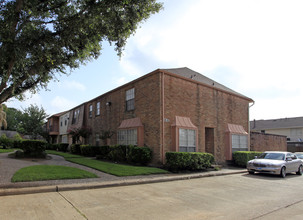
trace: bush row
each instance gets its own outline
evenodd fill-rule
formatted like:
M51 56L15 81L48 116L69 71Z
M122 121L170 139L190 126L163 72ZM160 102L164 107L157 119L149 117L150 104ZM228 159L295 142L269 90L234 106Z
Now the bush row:
M46 145L47 143L43 141L35 140L24 140L19 142L18 147L19 148L22 150L25 157L40 157L44 158L46 155L45 151L46 149Z
M166 155L166 168L174 172L182 170L200 170L205 169L211 167L211 165L214 161L214 157L212 154L208 153L192 152L194 153L180 152L167 152Z
M246 167L248 161L253 159L257 156L258 156L262 154L262 152L250 151L237 151L233 153L233 158L234 162L237 166Z
M69 144L67 143L61 143L57 144L47 144L46 147L47 150L57 150L55 151L59 150L57 151L67 152L67 151Z
M125 145L105 146L101 146L79 145L72 145L70 149L71 149L71 153L75 154L79 154L84 156L93 157L97 157L97 159L105 159L120 162L125 162L144 165L149 163L151 160L152 156L152 152L150 148L146 147L138 147L130 145Z

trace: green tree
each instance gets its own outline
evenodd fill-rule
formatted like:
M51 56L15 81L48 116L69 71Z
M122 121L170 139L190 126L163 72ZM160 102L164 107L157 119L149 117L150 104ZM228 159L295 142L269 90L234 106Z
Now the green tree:
M7 108L5 105L4 108L5 113L6 111L7 130L17 131L19 127L22 118L22 114L23 114L21 111L14 108Z
M7 129L7 126L6 113L3 108L3 106L4 105L0 104L0 129Z
M34 139L37 139L39 135L43 134L43 127L45 123L48 116L42 106L40 109L37 105L30 105L29 107L24 109L23 112L21 120L18 128L18 132L29 135Z
M47 84L50 80L55 79L57 74L68 74L70 70L76 68L90 60L99 57L103 41L107 41L111 44L114 43L116 51L120 55L126 43L127 38L134 33L140 23L150 17L150 15L159 12L163 5L155 0L54 0L50 1L46 0L0 0L0 104L13 97L22 98L23 91L30 91L34 93L38 91L42 88L46 88Z

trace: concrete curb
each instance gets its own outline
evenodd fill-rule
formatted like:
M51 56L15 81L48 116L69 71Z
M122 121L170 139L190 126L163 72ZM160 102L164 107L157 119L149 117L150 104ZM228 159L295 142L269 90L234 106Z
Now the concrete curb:
M25 194L43 193L50 192L70 191L77 190L96 189L100 188L115 187L132 185L145 184L164 182L193 179L206 177L210 177L228 175L239 174L248 172L245 170L239 170L235 171L227 171L225 172L215 171L207 173L192 174L172 176L162 176L150 178L140 179L133 179L117 181L111 181L99 182L80 184L75 183L75 184L62 185L42 186L33 187L13 188L0 188L0 196L20 195Z

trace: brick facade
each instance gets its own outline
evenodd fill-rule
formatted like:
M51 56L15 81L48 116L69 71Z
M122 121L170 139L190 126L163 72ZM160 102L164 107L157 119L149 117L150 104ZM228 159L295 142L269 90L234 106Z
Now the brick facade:
M190 78L185 77L163 70L157 70L95 98L71 110L70 115L69 126L85 126L91 128L92 134L84 141L88 144L94 145L113 144L117 144L117 131L123 120L134 118L139 118L143 126L143 131L144 146L150 147L153 152L153 164L160 164L165 162L165 152L179 150L179 147L174 146L174 139L178 133L173 126L176 121L176 116L187 118L195 127L197 141L196 146L196 150L200 152L208 152L214 154L216 161L220 163L225 163L225 148L230 146L226 146L226 134L227 124L234 124L243 126L244 130L248 132L248 118L249 104L253 100L234 92L226 91L215 86L205 84ZM134 110L126 111L126 90L135 89ZM105 143L97 138L101 136L103 131L113 131L114 135L110 138L110 142ZM76 124L72 124L74 112L80 110L79 119ZM100 103L100 114L97 114L97 103Z
M250 147L251 151L262 151L260 152L267 151L287 151L287 138L286 136L270 134L261 133L255 132L251 132L250 135Z

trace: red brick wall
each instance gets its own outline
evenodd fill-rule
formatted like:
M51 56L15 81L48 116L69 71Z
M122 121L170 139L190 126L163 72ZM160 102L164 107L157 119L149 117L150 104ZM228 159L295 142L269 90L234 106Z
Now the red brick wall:
M92 128L91 144L95 144L95 135L99 133L103 130L111 130L116 132L123 119L139 117L144 127L144 141L145 145L153 149L153 163L161 163L166 151L174 151L172 141L172 126L176 116L189 117L194 125L198 127L198 151L205 152L205 141L207 144L209 151L213 151L217 162L225 162L225 134L228 123L242 125L247 132L248 130L248 100L211 88L205 86L188 79L182 78L169 74L164 74L164 141L164 154L162 154L161 144L162 144L162 80L160 72L154 72L138 79L126 85L120 87L85 103L84 119L85 125ZM125 91L135 87L135 110L127 112L125 110ZM205 128L212 128L207 131L213 131L210 135L214 145L213 149L209 149L210 143L212 142L209 138L205 140ZM99 100L101 104L101 115L95 116L96 104ZM117 144L117 135L115 134L111 139L111 144ZM92 118L89 117L89 105L93 105ZM111 102L111 106L106 106L106 102ZM70 121L73 118L71 113Z
M118 128L123 120L136 117L140 118L144 128L144 144L153 149L153 163L159 163L160 159L160 123L159 125L160 117L160 105L159 74L151 74L146 77L143 77L138 80L133 81L132 83L118 88L96 98L86 103L85 120L87 126L92 128L92 144L95 144L95 134L101 134L101 130L110 130L116 132ZM135 88L135 110L131 111L125 111L125 92L131 88ZM96 104L99 100L101 104L101 114L96 117ZM115 133L110 140L110 144L117 144L117 133ZM89 117L89 105L93 105L92 118ZM110 106L105 105L107 102L111 102ZM99 141L102 145L102 140Z
M242 125L247 132L248 130L248 100L211 88L205 86L190 80L187 80L167 74L165 76L165 118L169 119L169 123L165 122L165 151L171 151L171 126L174 122L176 116L189 117L194 125L198 127L198 152L205 152L205 128L213 128L215 132L209 134L213 137L214 145L214 149L210 150L214 153L215 158L217 162L225 162L225 152L226 138L225 134L228 123ZM210 139L207 139L207 143L209 143Z
M285 136L270 134L266 134L255 132L251 132L250 135L250 150L253 151L262 151L260 152L267 151L287 151L287 137Z

